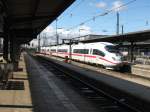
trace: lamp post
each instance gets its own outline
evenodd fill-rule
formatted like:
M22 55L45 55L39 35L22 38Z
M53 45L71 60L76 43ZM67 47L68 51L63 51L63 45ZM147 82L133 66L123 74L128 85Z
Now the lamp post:
M124 25L121 26L122 30L122 35L124 32Z
M60 44L59 43L59 38L57 32L57 28L58 30L57 26L58 18L56 18L56 45Z
M40 42L41 38L40 37L40 33L38 36L38 52L40 52Z
M77 43L79 41L77 41L72 38L73 39L63 39L64 43L66 42L64 41L68 41L69 43L69 49L70 53L69 51L69 55L70 63L72 58L71 52L72 54L72 45L73 43Z
M116 34L119 35L119 12L117 10L117 19L116 30Z

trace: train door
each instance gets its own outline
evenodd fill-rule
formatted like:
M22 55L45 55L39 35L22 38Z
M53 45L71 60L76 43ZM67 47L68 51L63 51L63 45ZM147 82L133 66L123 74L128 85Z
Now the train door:
M90 49L86 48L84 50L84 62L89 62L90 58L89 54L89 50Z
M97 57L93 55L93 49L91 49L93 48L89 49L89 58L88 62L93 63L97 62L96 61L96 58L94 57Z
M87 60L88 48L87 50L85 44L83 44L82 54L83 54L82 58L83 62L87 62Z
M88 49L86 56L86 62L91 63L93 63L92 53L92 49Z

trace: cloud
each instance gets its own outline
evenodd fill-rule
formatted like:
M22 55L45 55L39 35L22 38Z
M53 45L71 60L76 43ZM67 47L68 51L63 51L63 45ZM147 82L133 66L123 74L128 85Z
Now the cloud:
M59 36L59 42L62 42L62 39L73 38L85 35L92 34L91 28L89 26L85 25L82 25L74 29L70 29L70 30L65 28L57 29L57 32ZM44 29L41 33L41 45L49 45L51 42L51 44L55 44L56 42L56 31L55 27L54 27L50 25L48 27ZM35 44L35 41L34 42ZM37 44L37 41L36 42Z
M123 5L123 2L118 0L118 1L114 1L112 5L112 9L114 9L114 11L118 12L117 11L120 11L123 10L125 7L120 7L121 6ZM120 8L119 8L120 7Z
M69 35L73 38L85 35L91 34L92 32L90 27L85 25L80 25L80 26L74 29L70 30L70 31Z
M44 29L41 33L44 34L45 33L49 35L50 36L54 36L52 35L56 34L56 32L55 28L49 25L49 26Z
M96 7L99 8L106 8L107 4L104 2L100 2L96 4Z

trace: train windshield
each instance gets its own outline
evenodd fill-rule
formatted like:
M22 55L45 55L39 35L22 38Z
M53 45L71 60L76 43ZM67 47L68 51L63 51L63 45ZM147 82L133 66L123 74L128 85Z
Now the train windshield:
M117 46L109 45L105 47L106 50L111 53L120 53L118 47Z

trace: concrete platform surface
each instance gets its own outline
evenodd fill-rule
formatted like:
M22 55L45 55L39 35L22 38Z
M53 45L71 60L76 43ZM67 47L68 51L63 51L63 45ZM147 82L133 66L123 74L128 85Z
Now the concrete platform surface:
M8 84L6 87L0 90L0 112L32 112L33 108L31 96L29 87L28 74L27 74L24 60L23 55L21 57L21 61L19 63L19 68L20 68L24 69L13 73L13 79L9 79Z
M133 65L131 69L131 71L133 74L145 77L150 78L150 65L138 64L134 65Z
M150 65L138 64L134 65L133 66L133 67L140 68L148 70L150 70Z

